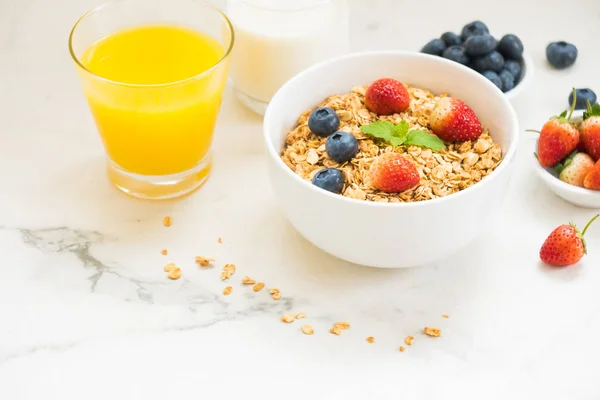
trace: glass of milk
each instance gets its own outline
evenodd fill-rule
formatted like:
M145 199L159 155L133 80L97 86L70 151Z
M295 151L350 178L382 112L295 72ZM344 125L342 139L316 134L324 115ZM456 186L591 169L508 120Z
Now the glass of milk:
M344 54L349 51L349 38L348 9L346 0L228 0L227 13L234 27L235 41L230 68L230 76L236 95L247 107L260 114L264 114L269 101L278 89L290 78L307 67L326 59Z

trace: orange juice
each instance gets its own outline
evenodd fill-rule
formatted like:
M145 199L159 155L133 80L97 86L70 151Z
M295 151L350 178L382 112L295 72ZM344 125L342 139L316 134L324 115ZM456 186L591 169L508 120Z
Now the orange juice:
M225 50L218 41L205 34L185 27L172 25L145 25L115 32L99 40L86 49L81 56L81 64L98 79L82 78L84 91L109 158L123 170L139 175L158 176L174 174L190 170L207 157L226 79L227 68L213 69L225 55Z

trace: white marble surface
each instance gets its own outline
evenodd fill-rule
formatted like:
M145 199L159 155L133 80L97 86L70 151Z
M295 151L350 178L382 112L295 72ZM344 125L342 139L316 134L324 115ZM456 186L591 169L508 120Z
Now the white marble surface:
M78 16L95 3L91 0L1 0L0 5L0 379L0 399L322 398L327 399L469 398L506 398L600 399L600 340L600 225L589 231L589 254L578 267L547 269L538 262L538 249L551 228L570 220L584 224L594 211L578 209L553 196L529 169L531 137L524 133L514 177L498 222L467 250L437 264L408 270L377 270L349 265L320 252L297 235L278 211L264 174L260 119L237 104L228 91L216 133L214 174L204 188L190 197L174 202L149 203L129 199L111 187L105 178L103 152L67 52L67 33ZM353 0L352 5L353 49L417 48L431 37L480 17L497 33L512 31L522 36L537 66L535 81L517 107L523 128L538 128L548 116L564 108L571 86L590 86L600 92L598 41L600 34L600 3L594 0L532 2L505 0L501 3L469 0L422 2ZM246 274L281 289L284 298L275 303L266 292L255 294L235 283L232 296L223 297L217 269L202 271L193 265L193 255L216 256L219 265L230 261L239 267L235 280ZM562 39L577 43L581 53L577 63L570 71L551 71L543 62L546 42ZM278 318L287 311L306 312L317 333L311 337L301 334L298 323L284 326ZM179 263L183 270L183 279L169 282L161 268L168 259ZM348 320L353 327L340 338L326 333L331 321ZM419 332L425 324L442 328L442 338L426 338ZM405 335L415 335L415 345L402 354L397 349ZM163 215L171 215L175 223L168 229L161 225ZM364 338L373 335L377 343L367 344ZM169 256L159 255L166 246Z

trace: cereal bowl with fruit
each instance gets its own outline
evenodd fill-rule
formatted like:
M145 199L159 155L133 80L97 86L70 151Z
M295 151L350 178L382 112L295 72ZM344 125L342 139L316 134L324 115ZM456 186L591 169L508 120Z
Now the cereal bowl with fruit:
M264 131L270 180L281 210L294 227L311 243L338 258L361 265L391 268L416 266L438 261L468 246L487 229L493 229L493 216L497 213L508 185L518 136L517 117L508 100L489 80L472 70L449 60L424 54L395 51L378 51L353 54L329 60L305 70L288 81L272 99L264 118Z
M534 163L535 169L542 180L553 192L566 201L580 207L600 209L600 105L588 103L587 108L583 113L574 113L577 100L577 96L571 96L572 109L551 118L542 126L536 143Z

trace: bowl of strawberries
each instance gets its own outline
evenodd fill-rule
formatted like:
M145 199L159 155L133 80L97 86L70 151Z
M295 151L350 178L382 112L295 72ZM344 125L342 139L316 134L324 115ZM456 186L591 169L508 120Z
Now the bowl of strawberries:
M540 177L553 192L566 201L580 207L600 209L600 104L591 105L588 101L588 107L581 116L574 116L575 98L571 110L554 117L545 123L539 132L535 156L535 167Z
M268 106L263 123L267 168L273 192L282 213L302 236L318 248L338 258L355 264L385 268L413 267L439 261L468 246L493 224L492 217L497 215L508 186L518 139L518 124L516 114L509 101L488 79L463 65L432 55L398 51L377 51L352 54L328 60L307 69L292 78L278 90Z

